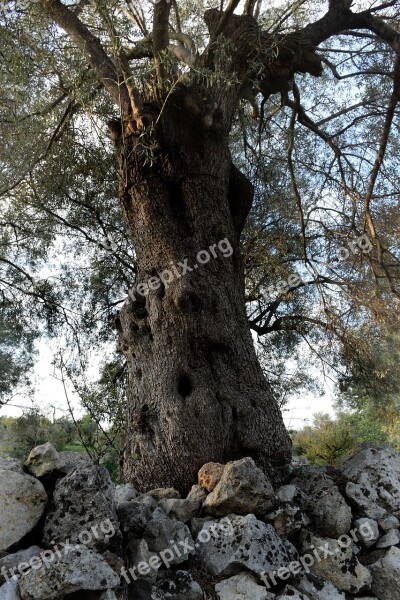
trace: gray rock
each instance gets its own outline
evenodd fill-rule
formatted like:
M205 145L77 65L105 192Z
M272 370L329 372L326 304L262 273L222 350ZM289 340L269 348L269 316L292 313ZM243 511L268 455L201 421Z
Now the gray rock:
M54 554L54 560L38 569L33 569L23 575L20 579L20 589L22 600L62 600L65 596L82 590L89 591L99 591L116 588L119 584L119 577L108 565L101 555L97 554L85 546L79 545L72 545L65 551L60 552L61 556Z
M383 558L370 566L370 569L373 577L372 590L379 600L398 600L399 596L400 566L400 550L396 547L391 547L387 552Z
M387 532L388 531L392 529L398 529L400 526L400 522L398 518L394 515L390 515L385 518L380 520L379 521L379 525L383 531Z
M277 504L272 485L264 474L255 464L251 458L245 458L238 461L228 463L225 467L220 480L212 491L207 497L203 504L203 508L207 514L215 516L225 516L231 514L244 514L253 513L257 515L263 515Z
M234 575L244 570L252 571L257 574L264 573L273 573L282 567L286 567L290 562L297 559L297 552L290 542L281 539L271 526L260 521L253 515L241 516L232 515L224 521L212 521L206 522L197 537L197 556L213 575Z
M375 447L362 443L355 453L347 460L343 464L341 469L343 473L350 481L346 487L346 494L353 504L368 517L374 519L383 519L388 513L400 511L400 455L387 448Z
M37 546L33 546L28 549L19 551L15 553L7 555L0 559L0 583L3 583L5 581L5 577L1 571L6 572L7 577L11 577L15 574L18 575L22 574L23 571L27 569L26 565L32 557L38 556L43 550ZM21 571L19 573L17 570L14 572L17 567L20 567Z
M206 498L208 494L208 493L201 485L197 484L193 485L187 497L188 500L192 500L200 502L200 504L202 504Z
M181 498L180 494L176 489L172 488L157 488L147 492L147 495L152 497L153 498L157 501L159 501L165 499L174 499Z
M317 530L321 535L333 538L337 538L350 531L352 516L351 508L347 504L332 479L324 473L319 468L311 467L307 467L302 470L301 474L293 480L293 484L297 486L301 491L299 498L300 507L312 520Z
M309 526L310 521L304 514L299 507L292 503L288 502L279 506L276 510L268 514L265 519L274 527L279 536L290 538L304 527Z
M196 538L198 534L202 529L205 523L210 522L214 522L213 518L210 516L202 518L196 517L192 519L190 525L190 529L192 533L193 538Z
M220 600L272 600L275 596L267 591L266 588L258 584L255 577L249 573L243 572L219 583L214 587Z
M150 551L163 556L165 565L178 564L187 560L190 554L194 554L194 543L190 531L186 525L174 519L169 518L160 508L157 508L152 515L143 534L143 537L147 543ZM192 550L187 550L189 545Z
M66 473L76 468L86 466L92 465L93 463L89 455L85 452L61 451L59 453L60 459L65 463L65 467Z
M289 585L285 589L282 594L278 596L279 600L309 600L309 596L306 595L293 587Z
M126 552L128 564L128 568L125 579L131 582L135 582L137 579L142 580L155 581L157 577L157 573L163 564L160 558L155 553L150 551L146 540L142 539L140 540L132 540L129 544Z
M11 579L11 580L0 587L0 600L21 600L19 588L18 579L15 577Z
M50 546L52 541L61 542L69 539L71 543L84 544L93 549L100 551L119 549L121 536L114 499L114 486L106 469L94 465L78 467L69 472L67 476L57 482L54 494L54 506L47 517L44 529L44 543Z
M136 498L136 501L139 502L145 506L152 512L158 507L158 501L155 500L152 496L146 494L142 495L141 495Z
M60 456L55 447L50 442L36 447L31 451L28 457L26 465L29 472L36 477L40 478L44 477L48 477L66 472L66 463Z
M7 470L0 470L0 552L6 551L17 543L37 525L44 512L48 499L44 488L40 481L29 475L22 475L18 472Z
M117 485L115 489L115 501L117 505L125 502L129 502L135 499L138 495L132 484L128 483L129 484L125 484Z
M368 569L360 563L352 551L351 544L351 539L349 547L346 547L341 539L337 540L326 538L321 538L309 533L306 537L303 531L303 557L306 553L314 557L314 561L310 568L311 572L322 579L331 582L338 590L351 593L356 594L368 588L372 581L372 576ZM316 549L318 554L318 558L315 556L314 549Z
M376 546L378 549L382 549L398 545L400 542L400 531L397 529L391 529L379 540Z
M183 571L177 571L174 573L169 573L168 576L159 581L154 587L152 598L155 600L203 600L203 592L200 586L189 572Z
M0 470L6 470L16 472L22 475L25 474L23 467L19 461L15 458L6 458L0 457Z
M278 489L276 493L277 499L282 502L293 502L298 492L297 486L293 485L285 485Z
M135 500L133 501L120 503L117 507L117 513L122 533L125 539L129 541L133 539L142 537L147 524L151 517L153 511L144 503Z
M188 499L164 499L159 502L159 506L169 517L174 518L184 523L188 522L190 520L197 515L201 506L201 501Z
M357 533L357 538L368 548L374 545L377 540L379 539L380 535L378 524L374 519L364 518L360 518L355 521L355 526Z
M345 594L341 592L334 586L329 581L325 581L311 574L305 574L296 585L299 590L308 595L311 600L346 600Z

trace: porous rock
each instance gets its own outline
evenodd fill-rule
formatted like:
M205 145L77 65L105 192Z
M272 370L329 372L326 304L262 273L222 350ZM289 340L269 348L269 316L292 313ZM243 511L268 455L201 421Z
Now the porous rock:
M123 484L115 486L115 501L117 505L125 502L129 502L135 499L138 495L132 484L128 483L127 484Z
M27 468L30 473L36 477L40 478L45 477L49 477L53 475L62 474L66 472L66 463L60 456L55 447L51 443L48 443L35 447L30 453L27 460Z
M220 480L224 471L225 465L218 463L206 463L200 470L198 474L198 484L208 492L212 492L215 487Z
M382 558L375 563L369 566L373 577L372 590L379 600L398 600L399 596L400 566L400 549L396 547L391 547Z
M297 551L291 543L279 537L272 526L259 521L254 515L240 516L231 515L229 518L218 521L209 521L205 523L196 540L197 556L214 575L235 575L241 571L246 570L259 574L263 572L270 573L288 565L292 561L296 560L298 556Z
M201 505L201 501L197 500L185 499L164 499L159 502L159 506L168 516L176 519L181 522L185 523L187 522L198 514Z
M50 545L53 540L57 543L67 540L74 544L84 543L90 548L100 551L119 549L121 538L114 497L114 486L106 469L95 465L84 465L70 471L67 476L57 482L54 493L53 506L46 519L43 538L46 545Z
M271 600L276 597L267 591L265 587L258 584L255 577L249 573L244 572L218 583L215 587L216 591L220 600L245 600L249 599L254 600Z
M102 556L82 545L70 545L67 550L55 555L55 559L38 569L32 569L21 577L19 583L22 600L62 600L66 595L81 591L98 591L112 589L119 585L119 577L108 565Z
M351 527L352 511L339 491L333 480L319 469L314 467L305 467L297 477L293 480L293 484L302 491L298 498L301 507L315 524L316 529L321 535L333 538L337 538L349 531Z
M309 573L307 573L301 577L300 581L296 584L297 588L308 596L312 600L346 600L345 594L337 589L331 582L324 580Z
M18 472L11 470L0 470L0 552L4 552L11 548L23 539L38 523L44 512L48 500L47 495L43 486L37 479L29 475L22 475Z
M273 488L270 482L265 475L255 464L252 458L245 458L238 461L228 463L225 467L220 480L216 485L214 489L207 497L203 504L203 508L205 512L214 516L225 516L231 514L235 514L239 515L252 513L258 515L264 515L276 505L276 500Z
M363 515L373 519L382 519L389 514L400 510L400 455L389 448L375 447L368 444L361 444L351 457L344 462L341 468L342 473L350 480L346 487L346 493L349 499L353 504Z
M188 571L177 571L173 573L168 573L168 575L160 580L153 588L152 600L203 600L203 591L199 584Z
M367 548L369 548L374 545L379 538L380 534L378 524L374 519L365 518L361 518L356 520L354 524L356 529L357 537Z
M4 582L5 578L2 572L1 573L2 569L6 571L8 577L15 574L11 571L19 566L22 571L26 567L25 565L34 557L39 555L43 550L37 546L33 546L28 549L21 550L15 553L7 555L0 559L0 583ZM17 572L18 575L21 574Z
M308 553L315 558L313 563L310 567L311 571L320 578L331 582L338 590L355 594L360 592L368 588L373 580L370 571L358 561L357 557L353 554L351 545L347 547L337 540L326 538L321 538L311 534L305 535L303 531L303 553ZM312 551L316 548L318 556Z
M150 551L158 554L168 549L175 555L171 559L170 564L178 564L187 560L189 555L195 551L186 552L187 545L194 549L194 543L189 529L185 524L174 519L169 518L160 508L157 508L152 515L147 525L143 534L143 538L147 543Z

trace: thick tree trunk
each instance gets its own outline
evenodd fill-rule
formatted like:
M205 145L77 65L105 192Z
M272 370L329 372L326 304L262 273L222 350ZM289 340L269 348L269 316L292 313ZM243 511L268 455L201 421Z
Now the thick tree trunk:
M146 164L134 137L119 142L122 206L137 255L138 281L145 287L135 287L119 316L120 346L128 362L128 425L124 464L125 479L141 489L173 485L184 492L196 481L196 472L205 463L212 461L223 462L251 455L261 467L271 472L287 465L291 455L291 443L272 393L259 365L245 313L244 277L239 245L239 236L252 201L252 189L248 181L232 165L225 134L212 127L204 130L193 125L190 113L185 124L181 113L174 108L163 118L162 134L157 134L162 146L154 165Z

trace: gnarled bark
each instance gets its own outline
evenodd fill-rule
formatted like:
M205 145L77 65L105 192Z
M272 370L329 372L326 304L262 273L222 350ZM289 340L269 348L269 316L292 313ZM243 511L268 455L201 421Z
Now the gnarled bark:
M128 363L128 431L124 462L125 477L141 489L173 484L182 490L188 489L195 479L197 470L206 462L230 460L249 455L266 471L287 465L291 454L291 445L278 408L257 359L245 312L244 278L239 246L239 235L252 201L252 186L232 164L224 134L213 129L201 131L194 120L190 128L186 122L178 139L165 143L165 139L177 116L173 110L163 119L163 130L158 137L166 144L157 159L157 166L144 167L128 146L120 149L123 175L121 194L123 208L137 254L138 282L156 287L154 278L164 271L163 283L143 297L136 286L119 316L120 344ZM188 259L188 270L179 265ZM199 251L207 251L211 259L204 254L198 257Z

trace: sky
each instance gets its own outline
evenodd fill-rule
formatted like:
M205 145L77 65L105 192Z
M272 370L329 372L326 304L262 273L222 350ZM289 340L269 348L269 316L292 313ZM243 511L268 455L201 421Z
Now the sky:
M49 343L42 341L38 347L38 354L33 376L33 382L35 386L35 405L50 418L68 415L68 407L62 382L60 381L59 376L52 363L54 350ZM284 410L283 415L286 426L291 429L300 429L311 422L315 413L320 412L334 414L333 404L334 400L334 382L326 380L322 382L323 394L301 392L290 398ZM20 394L13 398L11 402L0 410L0 416L20 416L26 408L32 407L32 401L24 395ZM78 398L69 386L68 396L76 417L83 415ZM315 371L315 378L320 379L319 375Z

